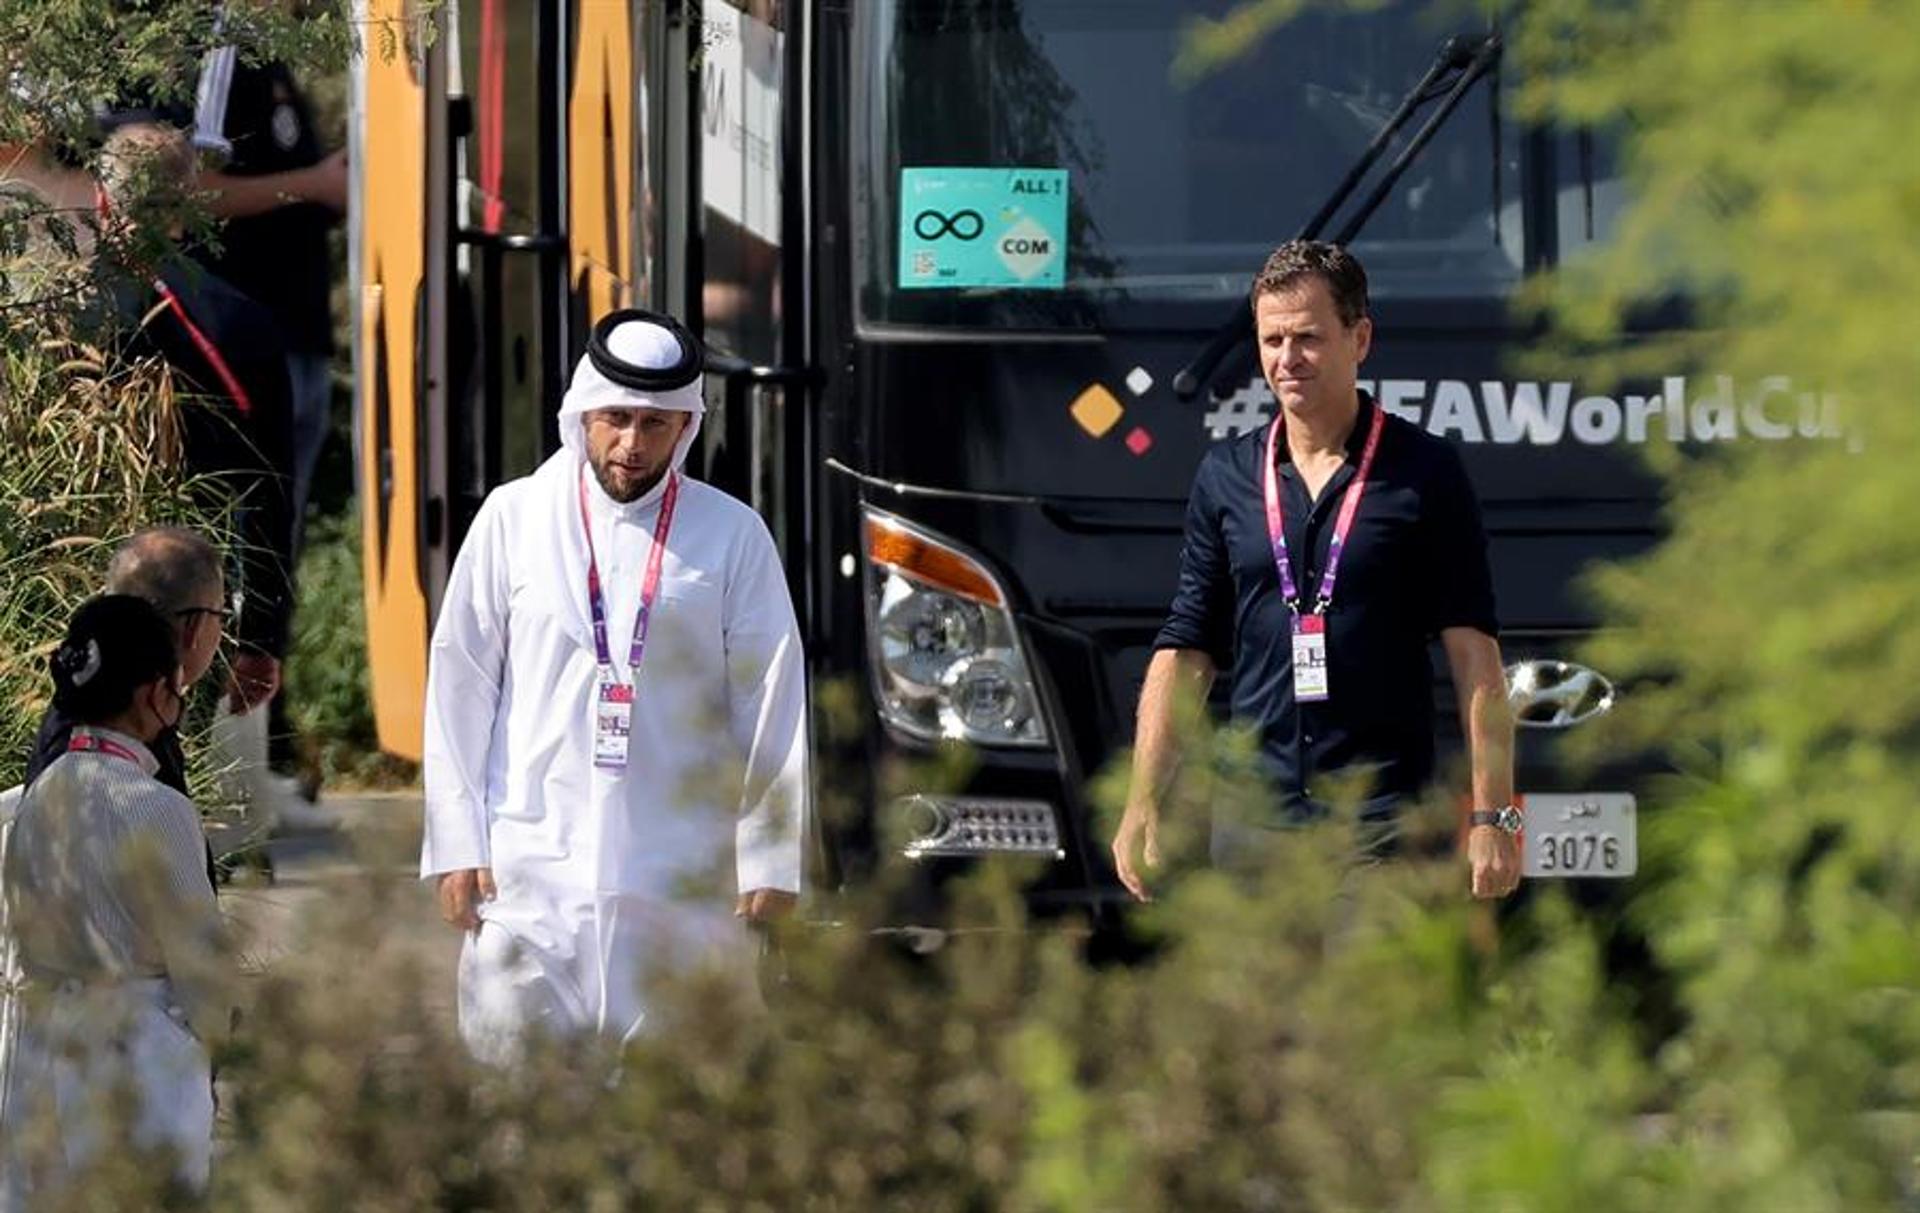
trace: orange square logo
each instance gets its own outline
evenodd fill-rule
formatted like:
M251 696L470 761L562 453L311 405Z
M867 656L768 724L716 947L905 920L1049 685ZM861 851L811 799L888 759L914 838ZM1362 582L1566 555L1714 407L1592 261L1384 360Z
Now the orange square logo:
M1120 421L1125 409L1114 394L1101 384L1090 384L1074 401L1069 410L1074 420L1092 437L1101 438Z

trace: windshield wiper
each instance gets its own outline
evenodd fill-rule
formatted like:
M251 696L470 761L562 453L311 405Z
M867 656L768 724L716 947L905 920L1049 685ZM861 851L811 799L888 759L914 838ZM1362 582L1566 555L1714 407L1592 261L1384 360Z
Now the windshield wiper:
M1481 37L1455 36L1443 43L1423 78L1409 91L1326 201L1296 234L1294 239L1315 239L1348 200L1394 138L1422 107L1438 99L1439 105L1389 165L1363 202L1332 238L1333 243L1347 246L1380 206L1403 175L1462 101L1467 92L1496 66L1503 50L1499 33L1491 32ZM1238 345L1252 336L1252 317L1244 302L1170 383L1176 397L1190 400Z

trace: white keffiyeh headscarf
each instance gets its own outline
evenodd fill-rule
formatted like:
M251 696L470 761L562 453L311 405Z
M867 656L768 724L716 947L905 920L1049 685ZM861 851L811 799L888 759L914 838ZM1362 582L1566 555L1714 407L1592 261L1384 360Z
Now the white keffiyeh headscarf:
M671 466L680 471L699 434L706 406L701 373L704 353L697 339L669 317L636 309L611 313L596 325L586 354L581 358L559 409L559 435L563 445L581 459L586 454L583 414L593 410L611 408L651 408L691 413L692 419L676 445Z

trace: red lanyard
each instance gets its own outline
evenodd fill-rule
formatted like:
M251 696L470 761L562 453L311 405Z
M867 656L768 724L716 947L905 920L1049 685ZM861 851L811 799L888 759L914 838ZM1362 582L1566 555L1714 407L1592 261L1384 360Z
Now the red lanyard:
M156 277L152 285L222 384L243 418L250 418L252 410L251 399L226 360L215 345L191 318L178 296L163 279ZM103 221L111 215L110 201L104 187L95 185L95 201L97 214Z
M628 663L635 682L643 654L653 608L661 581L664 555L677 504L680 482L677 472L669 472L656 523L646 567ZM612 667L605 605L592 537L587 498L586 473L583 466L580 482L580 510L589 553L588 591L597 663L610 673Z
M164 281L155 278L153 285L210 367L219 378L241 416L250 418L252 411L252 401L217 347L193 321L175 292Z
M1324 615L1332 601L1344 547L1368 481L1385 423L1385 411L1375 405L1370 429L1357 472L1347 488L1336 522L1325 572L1319 581L1316 605L1312 614ZM1282 502L1277 465L1278 445L1284 432L1284 411L1271 425L1266 446L1264 488L1265 510L1271 548L1278 572L1285 602L1296 615L1301 615L1300 597L1293 573L1285 535Z
M144 768L142 757L131 749L111 739L97 734L77 732L71 736L67 747L69 752L96 752L133 763Z

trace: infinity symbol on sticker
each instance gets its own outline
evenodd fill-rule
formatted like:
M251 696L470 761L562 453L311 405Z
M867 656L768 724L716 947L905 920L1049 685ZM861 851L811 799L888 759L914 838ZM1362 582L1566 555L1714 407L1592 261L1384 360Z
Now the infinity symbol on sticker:
M913 222L913 231L918 238L929 241L937 240L949 234L962 241L970 241L978 238L984 230L984 220L980 213L971 209L960 210L948 216L929 208L917 214Z

